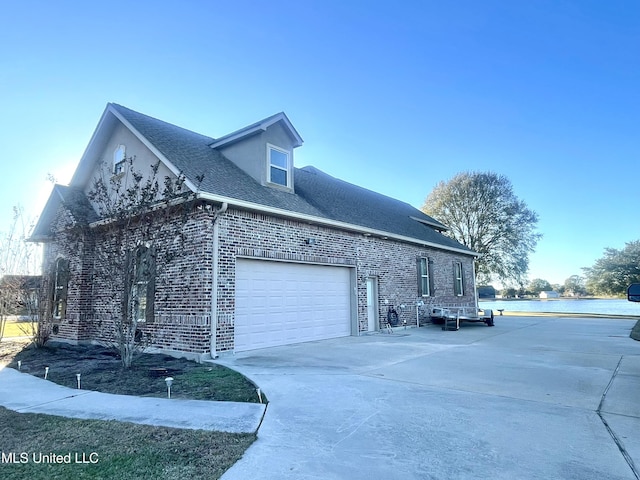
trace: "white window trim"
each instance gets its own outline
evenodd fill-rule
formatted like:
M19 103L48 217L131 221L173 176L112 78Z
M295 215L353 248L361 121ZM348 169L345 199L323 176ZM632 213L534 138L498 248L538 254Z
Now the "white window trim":
M430 297L431 293L429 265L429 257L420 257L420 281L422 282L423 279L426 278L426 293L424 287L423 289L421 284L422 297ZM423 264L425 269L424 271L422 270Z
M457 296L464 296L464 290L463 269L462 262L454 262L455 274L455 278L456 284L453 290L458 290Z
M123 173L126 159L126 146L123 144L119 144L114 151L113 156L113 163L112 174L117 175ZM118 153L121 149L122 154L118 156Z
M62 312L64 305L67 301L67 292L62 296L61 292L68 288L68 282L66 286L60 282L65 279L61 278L62 274L62 268L61 270L62 263L66 261L64 258L60 257L55 261L54 288L54 297L53 302L54 306L53 313L53 318L59 321L62 317Z
M292 163L291 158L291 152L283 149L267 142L266 162L267 160L267 182L273 185L276 185L280 187L290 189L291 187L291 167ZM271 150L275 150L287 156L287 162L286 169L281 167L277 165L272 165L271 160ZM271 167L286 171L286 186L271 180Z
M133 293L134 309L134 313L137 318L138 323L146 323L147 297L147 290L149 282L148 280L139 280L134 284ZM144 308L140 307L144 304Z

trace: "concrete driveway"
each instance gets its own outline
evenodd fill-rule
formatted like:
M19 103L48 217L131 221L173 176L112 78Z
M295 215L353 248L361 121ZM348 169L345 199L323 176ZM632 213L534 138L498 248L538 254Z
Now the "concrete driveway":
M628 338L634 320L498 317L493 329L480 324L465 325L459 332L445 332L435 325L388 334L346 338L261 350L224 358L219 362L243 372L261 387L270 400L258 439L245 456L224 475L223 479L486 479L636 479L640 462L640 343Z

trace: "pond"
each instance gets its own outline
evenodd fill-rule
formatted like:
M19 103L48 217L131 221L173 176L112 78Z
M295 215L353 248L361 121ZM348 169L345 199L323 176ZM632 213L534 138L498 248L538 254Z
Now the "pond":
M480 308L486 308L495 310L502 309L506 311L521 312L577 313L605 314L606 315L625 315L640 316L640 303L636 303L630 302L625 299L581 299L530 299L522 300L518 299L508 300L480 300L479 304Z

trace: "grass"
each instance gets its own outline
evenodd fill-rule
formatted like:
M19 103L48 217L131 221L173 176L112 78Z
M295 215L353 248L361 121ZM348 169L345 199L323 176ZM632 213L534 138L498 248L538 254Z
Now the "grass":
M5 455L14 452L18 461L26 454L27 463L10 464L2 457L0 464L1 478L24 479L59 479L76 478L99 479L217 479L239 459L256 438L256 434L241 434L151 426L112 421L80 420L40 414L18 413L0 407L0 452ZM81 373L82 388L101 392L145 396L167 397L165 376L173 376L172 398L231 401L259 402L255 385L236 371L214 364L203 364L162 355L145 354L138 358L130 370L123 370L116 355L106 348L91 346L52 345L37 349L24 343L2 341L0 345L0 363L17 369L17 360L23 361L21 371L44 377L45 366L49 367L48 379L65 386L76 388L76 373ZM70 463L43 464L35 462L39 455L70 455ZM76 455L80 459L98 459L97 463L75 463Z
M32 323L29 321L20 322L16 321L6 321L5 325L4 334L4 338L19 337L24 336L28 336L32 335Z
M43 480L76 478L99 479L217 479L240 458L256 437L252 434L237 434L157 427L110 421L69 419L47 415L25 413L21 414L0 407L0 450L4 455L14 451L17 459L26 458L28 462L12 464L3 461L0 467L2 478ZM44 464L34 462L42 455L52 454L69 455L70 463ZM76 458L96 461L97 463L76 463Z
M144 354L137 358L130 369L123 369L115 352L105 347L93 346L77 346L58 344L37 349L31 346L12 351L4 341L0 347L0 361L15 369L19 359L22 363L21 371L43 378L45 373L45 367L49 367L47 379L58 384L72 388L77 388L77 373L81 374L81 389L117 394L158 397L166 397L167 391L164 379L169 376L173 377L172 398L185 399L248 402L259 403L255 385L239 373L225 367L211 363L199 364L195 362L159 354Z

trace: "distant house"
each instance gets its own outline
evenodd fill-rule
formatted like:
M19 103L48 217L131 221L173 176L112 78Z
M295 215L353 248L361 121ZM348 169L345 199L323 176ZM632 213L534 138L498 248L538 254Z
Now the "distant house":
M42 276L18 275L4 275L0 280L0 312L12 314L25 314L29 313L29 309L37 305L38 292L42 280Z
M476 253L442 233L447 227L406 203L335 178L313 167L294 168L293 152L303 141L283 112L216 139L194 133L115 104L108 105L69 186L56 185L31 238L44 244L44 271L54 293L48 304L56 339L77 342L109 341L116 312L134 305L140 327L151 336L155 348L214 358L218 352L235 352L320 339L359 334L384 328L389 305L413 305L423 299L442 306L473 307L476 296L473 270ZM158 163L158 177L171 180L181 175L197 204L189 212L180 237L161 237L151 248L143 242L146 230L134 230L141 241L121 246L121 252L138 262L116 285L104 277L91 242L107 242L110 229L120 228L116 222L101 216L89 196L94 178L106 177L113 186L133 171ZM183 255L163 270L155 270L153 261L182 237ZM77 248L64 240L81 228L95 232ZM166 226L180 224L180 212L167 215ZM407 323L416 322L415 312L405 311ZM135 285L126 291L122 285Z
M478 286L477 288L478 298L485 299L492 299L496 298L496 291L494 287L490 285L488 286Z
M543 291L539 293L539 298L546 299L555 298L559 298L560 296L558 292L552 291Z

